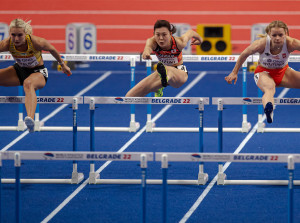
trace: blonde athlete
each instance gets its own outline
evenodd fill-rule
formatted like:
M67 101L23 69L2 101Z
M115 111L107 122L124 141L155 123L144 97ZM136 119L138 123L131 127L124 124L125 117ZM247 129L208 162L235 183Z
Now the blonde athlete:
M277 87L296 88L300 88L300 72L298 72L289 67L288 60L290 53L296 50L300 50L300 40L289 37L289 31L287 25L281 21L273 21L265 29L267 35L260 35L261 39L255 41L242 52L237 61L232 73L225 77L225 79L230 85L232 82L236 83L238 76L238 71L248 56L258 52L259 54L259 59L258 66L254 73L254 79L257 85L262 91L264 93L262 99L263 104L268 123L273 123L273 111L275 88Z
M48 73L47 68L45 68L42 56L42 50L49 51L62 67L62 71L68 75L68 76L72 74L69 67L64 63L56 49L45 39L32 35L32 29L30 22L26 22L21 19L15 19L10 23L9 32L9 37L1 41L0 42L0 52L9 51L16 61L14 65L0 70L0 86L16 86L23 85L25 94L25 104L27 115L24 120L30 133L34 131L34 116L36 108L37 100L35 91L44 87L48 78Z
M155 96L160 98L163 94L163 89L169 85L175 88L181 87L187 80L188 76L188 72L186 68L183 64L182 55L182 50L188 43L192 38L191 45L199 45L202 43L202 39L199 34L192 30L188 31L180 37L173 37L172 34L176 33L176 28L166 20L158 20L154 26L154 36L146 40L146 44L142 56L143 59L152 59L150 54L151 54L153 50L160 62L157 65L157 71L156 71L141 81L126 94L126 97L142 97L146 96L149 92L156 92Z

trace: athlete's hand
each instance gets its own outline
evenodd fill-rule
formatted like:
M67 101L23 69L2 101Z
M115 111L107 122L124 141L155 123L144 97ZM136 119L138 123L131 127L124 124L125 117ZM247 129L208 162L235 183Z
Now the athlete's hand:
M143 59L145 60L149 59L152 60L152 59L151 55L147 53L143 53L142 56Z
M63 73L67 74L67 76L71 76L72 74L71 69L65 64L63 64L61 68L62 68Z
M195 38L192 38L191 43L191 45L202 45L200 44L204 41L203 40L200 36L200 38L193 37Z
M235 85L236 84L238 77L238 75L234 73L230 73L229 75L225 77L225 81L226 79L227 83L232 84L232 82L233 80Z

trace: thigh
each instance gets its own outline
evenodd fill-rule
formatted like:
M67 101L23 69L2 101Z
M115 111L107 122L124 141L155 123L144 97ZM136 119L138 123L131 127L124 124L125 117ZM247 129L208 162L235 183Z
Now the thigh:
M187 73L184 71L180 69L178 69L174 67L170 66L165 66L167 67L168 75L169 77L169 75L172 76L187 76Z
M180 87L183 83L185 83L188 78L188 74L184 71L176 68L175 67L167 66L168 75L169 79L169 83L170 85L174 84L176 85L177 81ZM175 86L173 86L173 87L177 87Z
M38 73L33 73L29 75L29 77L24 80L24 84L23 84L24 86L28 84L29 83L33 86L35 90L36 90L40 89L44 87L46 83L44 76L42 73L36 72Z
M264 92L269 89L273 89L274 88L275 90L276 85L274 81L271 76L267 73L266 72L262 72L260 73L259 74L259 78L257 82L257 86Z
M281 87L294 88L300 88L300 72L296 71L293 69L289 67L286 71L281 82L279 86Z
M0 69L0 85L3 86L18 86L20 85L20 81L16 72L16 71L13 66L9 66L8 68Z

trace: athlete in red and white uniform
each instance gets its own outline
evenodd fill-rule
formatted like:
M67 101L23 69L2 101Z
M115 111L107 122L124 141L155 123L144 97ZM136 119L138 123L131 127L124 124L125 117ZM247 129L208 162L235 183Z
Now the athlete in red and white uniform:
M256 53L260 53L259 60L259 64L255 72L254 78L257 85L262 91L264 93L262 99L268 124L273 122L273 111L275 88L277 87L300 88L300 73L292 69L288 66L288 60L290 53L296 50L300 50L300 41L290 37L287 25L281 21L272 21L266 28L266 35L260 35L261 39L255 41L243 51L237 61L232 73L225 77L225 79L230 85L234 80L234 84L236 83L239 69L247 58L249 56Z
M156 71L141 81L126 94L126 97L142 97L146 96L149 92L156 92L155 96L161 97L163 88L169 85L175 88L181 87L186 81L188 77L187 70L183 64L182 55L182 50L188 43L191 39L191 45L199 45L202 43L202 39L199 34L192 30L188 31L180 37L173 37L172 34L176 33L176 28L166 20L158 20L154 26L154 36L146 40L146 44L142 57L144 59L152 59L151 54L153 50L159 60Z
M27 115L24 120L30 133L34 131L34 116L37 104L37 100L35 91L44 87L48 78L48 72L46 67L45 69L42 54L42 50L49 51L62 67L62 71L68 75L71 75L70 68L64 63L56 49L45 39L32 35L32 29L30 22L26 22L21 19L15 19L10 23L9 37L1 41L0 42L0 52L9 51L16 61L15 65L0 69L0 86L16 86L23 85L25 94L25 104Z

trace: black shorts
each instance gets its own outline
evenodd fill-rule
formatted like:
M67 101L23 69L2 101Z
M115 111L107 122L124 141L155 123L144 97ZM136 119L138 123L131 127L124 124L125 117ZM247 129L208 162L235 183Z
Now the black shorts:
M48 75L48 72L44 65L39 66L32 68L21 67L19 64L15 63L13 66L16 71L18 77L21 85L23 85L25 79L29 77L32 73L35 73L40 72L44 77L47 84Z

